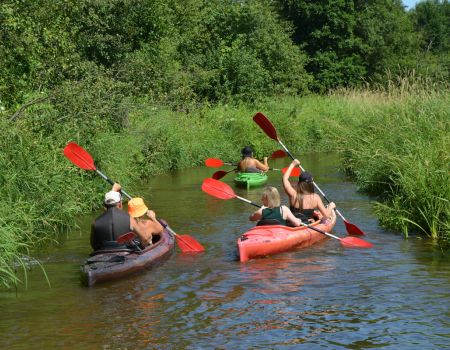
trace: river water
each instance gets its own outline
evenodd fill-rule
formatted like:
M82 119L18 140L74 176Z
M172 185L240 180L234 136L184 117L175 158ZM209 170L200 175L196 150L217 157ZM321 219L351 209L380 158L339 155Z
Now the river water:
M0 292L0 349L370 349L450 349L450 259L427 241L415 237L405 240L398 234L380 228L373 214L370 198L362 194L337 171L339 161L335 156L311 155L302 159L303 166L314 174L317 183L348 220L367 232L363 239L374 243L373 249L352 249L341 247L337 240L329 239L314 246L244 263L236 261L236 239L253 225L247 218L255 208L237 199L221 200L210 197L200 190L201 181L218 169L196 168L156 177L144 184L139 192L160 217L165 218L177 233L190 235L203 244L207 251L194 255L181 253L179 249L167 260L147 271L124 279L87 288L80 285L78 271L89 252L89 225L99 212L80 218L80 229L69 233L58 247L51 247L39 253L38 258L43 262L51 283L49 288L39 267L32 268L28 276L28 288L21 287L15 292ZM262 189L248 191L235 189L238 195L259 202ZM281 187L281 177L279 172L270 172L269 184ZM340 218L332 232L343 238L347 232ZM273 165L284 167L289 160L279 160ZM222 180L232 185L231 174Z

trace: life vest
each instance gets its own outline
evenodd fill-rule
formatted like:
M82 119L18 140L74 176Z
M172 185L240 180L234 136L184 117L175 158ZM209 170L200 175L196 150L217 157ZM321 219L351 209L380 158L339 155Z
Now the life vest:
M266 220L275 220L279 222L278 225L286 225L286 220L283 218L282 209L281 207L276 207L272 208L265 208L262 210L262 214L261 221Z
M91 239L91 245L94 250L127 248L123 245L119 245L116 241L120 236L131 231L130 224L130 215L119 208L113 207L106 209L108 210L96 219L92 226Z

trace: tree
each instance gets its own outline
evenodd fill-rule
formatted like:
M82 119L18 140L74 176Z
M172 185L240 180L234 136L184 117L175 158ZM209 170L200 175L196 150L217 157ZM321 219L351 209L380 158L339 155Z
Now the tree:
M284 17L294 23L295 31L293 37L294 41L306 51L311 59L306 68L315 76L314 88L318 91L324 91L341 86L357 86L367 79L381 79L387 69L397 69L397 67L411 65L410 59L414 50L414 38L411 26L400 0L355 0L351 1L339 0L278 0L279 8Z

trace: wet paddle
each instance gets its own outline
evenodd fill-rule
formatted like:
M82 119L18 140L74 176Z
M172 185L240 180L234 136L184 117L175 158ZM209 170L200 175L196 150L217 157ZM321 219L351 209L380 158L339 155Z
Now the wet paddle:
M259 112L252 118L260 127L266 134L268 136L279 143L291 158L291 159L295 159L293 155L289 151L287 148L278 137L276 129L274 127L267 117L263 113ZM347 230L347 233L353 235L364 235L365 233L359 228L355 225L346 220L344 216L340 212L338 209L335 209L336 212L341 218L343 220ZM327 202L330 203L330 201L325 194L313 180L314 186L320 193ZM301 171L305 171L303 167L299 165Z
M214 197L221 199L231 199L236 198L254 206L261 208L261 206L245 198L239 196L235 194L232 188L228 185L220 181L210 178L206 178L203 182L201 187L204 192ZM356 237L349 237L341 238L310 225L302 224L304 226L308 228L321 233L332 238L339 240L342 246L350 248L367 248L374 247L372 243L366 241Z
M116 182L110 179L99 170L95 166L92 156L83 148L74 142L69 142L64 149L64 155L74 164L82 169L87 170L93 170L97 172L102 178L112 185ZM166 222L161 220L160 222L162 226L168 230L176 239L178 245L180 249L184 252L200 252L204 251L204 247L192 237L188 235L180 235L176 233L170 228ZM120 191L129 199L133 198L123 190Z

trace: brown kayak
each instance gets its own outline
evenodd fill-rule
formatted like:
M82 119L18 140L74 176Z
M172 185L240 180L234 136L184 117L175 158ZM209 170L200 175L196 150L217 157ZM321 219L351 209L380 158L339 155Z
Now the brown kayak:
M99 282L118 279L148 268L154 264L168 257L173 252L174 244L174 238L168 230L165 228L159 240L152 245L141 251L137 251L130 249L108 250L95 251L91 255L81 267L81 279L83 284L90 287Z

